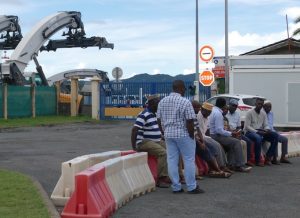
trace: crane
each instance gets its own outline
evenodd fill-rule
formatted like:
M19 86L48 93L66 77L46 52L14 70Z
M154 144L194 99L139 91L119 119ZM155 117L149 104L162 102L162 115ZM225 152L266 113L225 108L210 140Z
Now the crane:
M113 44L107 42L106 38L102 37L93 37L87 38L81 18L81 13L76 11L66 11L53 14L46 17L36 24L30 32L22 38L22 40L18 43L9 60L1 64L0 69L0 79L6 83L16 85L23 85L27 83L23 74L26 67L31 59L35 62L37 71L42 81L42 85L47 86L48 84L42 68L39 64L37 57L39 51L48 51L52 50L54 51L58 48L63 48L80 47L84 48L94 46L101 48L114 48ZM51 40L48 39L57 32L65 27L69 30L62 35L68 38L61 40ZM44 47L44 42L49 41L48 44Z

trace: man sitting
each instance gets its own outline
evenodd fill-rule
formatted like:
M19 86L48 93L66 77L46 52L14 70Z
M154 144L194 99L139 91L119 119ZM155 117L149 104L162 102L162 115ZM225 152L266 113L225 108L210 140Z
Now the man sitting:
M241 125L240 114L236 111L238 106L238 101L235 99L231 99L229 102L229 113L226 114L229 124L229 127L230 131L237 130L241 130ZM252 166L254 165L250 162L251 146L252 142L249 138L242 134L241 135L241 140L245 141L246 142L247 150L247 157L245 161L247 162L247 165Z
M229 163L235 171L242 172L249 172L251 169L251 167L245 167L244 164L244 160L242 152L242 147L241 142L237 137L240 133L235 131L231 132L224 129L224 123L223 112L222 110L225 105L226 107L226 100L223 98L218 98L210 116L209 122L210 130L210 134L213 139L217 141L221 144L223 145L224 149L228 151L231 158L230 157Z
M282 163L286 163L290 164L291 163L286 157L286 156L288 153L288 138L282 135L277 132L276 131L273 126L273 117L274 115L272 111L272 105L270 101L265 101L263 107L267 115L268 120L268 124L271 130L272 131L273 131L277 134L278 138L278 142L280 142L282 146L281 147L281 155L280 162ZM275 151L277 151L277 155L275 156L278 156L278 150Z
M278 142L278 138L277 134L271 131L267 120L267 116L264 110L261 110L263 106L264 100L257 97L255 107L247 112L244 127L245 135L252 140L255 144L255 161L257 166L264 166L264 164L260 163L261 150L263 141L268 141L272 143L266 154L265 165L271 165L271 159L273 164L278 164L276 157L276 153Z
M200 129L199 121L201 122L201 126L203 127L203 123L202 125L203 120L198 120L198 115L196 120L195 118L195 128L196 150L196 155L198 155L205 161L206 161L209 167L209 176L212 177L225 178L229 178L231 175L231 173L225 172L221 170L216 158L221 155L220 150L219 146L221 146L219 143L210 138L212 140L208 140L209 137L205 137L203 133ZM192 101L192 104L196 115L201 112L199 112L201 107L200 103L197 101ZM209 108L210 104L204 102L203 106L201 110L205 110L203 107L205 108ZM213 106L211 105L210 110L211 110ZM210 141L213 140L214 142ZM225 165L224 163L223 168Z
M166 158L167 158L165 142L162 139L161 132L158 125L156 115L159 99L157 96L149 96L148 101L147 108L139 114L134 125L132 129L131 137L132 149L138 151L149 152L147 153L156 157L158 161L158 179L157 186L163 188L168 188L169 186L170 180L168 176L167 163Z

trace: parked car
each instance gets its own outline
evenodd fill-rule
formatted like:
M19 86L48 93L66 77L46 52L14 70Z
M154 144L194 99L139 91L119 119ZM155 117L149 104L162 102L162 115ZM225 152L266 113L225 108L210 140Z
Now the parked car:
M244 122L247 111L255 107L255 103L257 98L261 98L265 100L266 100L266 98L261 96L253 95L234 94L233 95L229 94L222 94L212 97L205 102L207 102L212 104L215 105L217 99L221 97L225 98L227 105L229 104L230 99L234 99L238 100L238 104L237 112L240 113L241 121Z

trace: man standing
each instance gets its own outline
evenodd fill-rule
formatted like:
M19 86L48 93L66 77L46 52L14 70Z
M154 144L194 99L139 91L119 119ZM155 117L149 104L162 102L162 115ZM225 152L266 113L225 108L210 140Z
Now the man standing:
M169 184L170 182L168 175L167 167L166 154L166 148L165 143L162 139L160 130L157 121L156 115L159 99L157 96L148 96L148 101L147 108L139 114L133 127L131 135L132 148L137 151L141 151L145 152L156 157L158 161L158 179L157 186L162 188L166 188L170 186Z
M273 164L278 164L276 157L276 153L278 142L278 138L277 134L271 131L267 120L267 116L264 110L261 110L263 106L264 99L258 98L256 100L255 108L248 111L246 115L244 127L245 135L252 140L255 144L255 161L257 166L265 166L260 161L261 149L263 140L271 142L271 145L267 152L266 156L265 165L271 165L271 160L273 159Z
M229 113L226 114L226 116L229 122L229 125L230 131L239 130L241 130L241 125L240 116L238 112L236 111L238 106L238 101L235 99L230 99L229 104ZM247 146L247 159L246 161L248 166L252 166L254 165L250 162L251 148L252 141L247 137L245 135L241 134L241 140L245 141Z
M229 158L229 164L232 165L232 166L235 171L242 172L249 172L251 169L251 167L245 167L244 164L242 149L241 141L236 138L240 136L240 132L235 131L231 132L224 129L224 122L223 113L222 109L226 106L226 100L223 98L218 98L210 116L209 122L210 130L210 134L212 138L218 142L223 145L224 149L228 151L231 158Z
M281 155L280 162L283 163L291 163L286 157L286 156L288 152L288 138L282 135L277 132L276 131L273 126L273 119L274 115L272 111L272 105L270 101L265 101L263 107L267 115L268 120L268 124L270 128L270 130L276 133L278 137L278 142L282 143L281 144ZM276 156L278 156L278 149L276 149L277 153Z
M204 191L199 188L196 182L195 173L195 151L194 128L194 124L195 114L191 102L187 99L183 97L186 90L183 80L175 80L173 83L173 92L168 96L162 99L159 104L157 114L158 122L167 144L167 156L168 170L172 185L173 193L180 193L184 192L180 184L178 169L180 155L182 156L184 164L184 175L188 193L195 194L203 193Z

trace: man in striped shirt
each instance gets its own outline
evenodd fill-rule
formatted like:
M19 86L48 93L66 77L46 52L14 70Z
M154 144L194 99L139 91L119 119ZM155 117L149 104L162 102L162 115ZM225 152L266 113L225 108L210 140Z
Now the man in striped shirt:
M155 114L157 110L159 99L157 96L148 96L148 104L146 109L139 114L133 127L131 136L132 148L137 151L141 151L145 152L156 157L158 161L158 178L157 186L160 187L165 188L169 187L170 180L168 176L166 156L166 147L165 143L162 139L160 130L158 125L156 116Z

